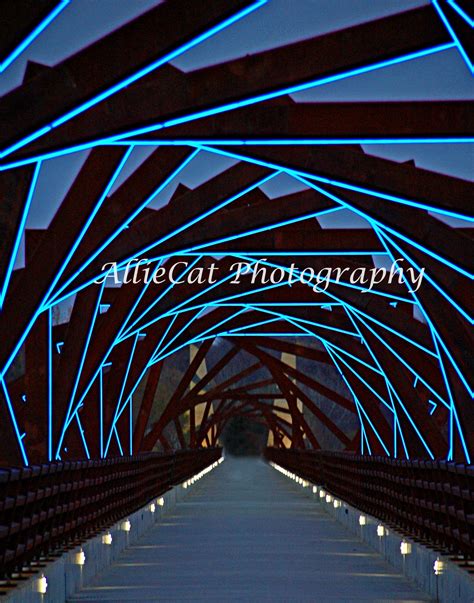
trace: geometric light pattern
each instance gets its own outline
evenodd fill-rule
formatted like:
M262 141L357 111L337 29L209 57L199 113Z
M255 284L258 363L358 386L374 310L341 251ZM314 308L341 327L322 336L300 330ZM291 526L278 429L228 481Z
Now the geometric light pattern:
M261 8L266 2L216 1L192 15L187 0L161 5L52 68L31 67L23 85L0 99L0 111L8 117L1 138L0 186L2 190L0 400L5 463L22 464L47 460L117 455L162 448L212 446L231 415L245 414L268 425L275 446L323 448L329 431L335 448L392 456L471 460L473 449L472 276L472 187L467 181L366 154L360 145L474 142L472 103L465 101L370 103L295 103L289 94L457 48L467 63L471 52L465 31L473 26L461 3L438 3L185 74L168 62ZM88 149L89 153L46 230L26 230L27 217L43 173L62 158ZM176 183L203 159L222 167L193 189ZM359 221L357 227L322 229L323 218L348 214ZM104 277L103 266L114 264L125 285L114 287ZM151 278L168 272L173 265L183 284ZM291 182L292 192L271 196L268 187ZM56 16L49 12L28 35L38 35ZM6 70L26 44L3 54ZM23 237L25 246L25 266L14 270ZM137 166L133 161L143 146L152 152ZM175 189L168 203L158 202L172 185ZM238 262L247 263L251 270L238 275ZM330 268L330 276L318 283L315 276ZM378 275L369 289L364 274ZM58 316L65 305L72 311L65 319ZM351 53L336 52L350 40Z

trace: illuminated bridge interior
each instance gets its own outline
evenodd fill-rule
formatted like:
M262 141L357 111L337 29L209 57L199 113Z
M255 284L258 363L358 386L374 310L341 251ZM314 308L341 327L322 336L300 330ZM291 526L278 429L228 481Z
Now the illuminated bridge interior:
M311 0L131 0L19 0L0 3L0 593L13 601L198 601L474 601L474 392L473 337L474 9L468 0L387 0L383 2Z

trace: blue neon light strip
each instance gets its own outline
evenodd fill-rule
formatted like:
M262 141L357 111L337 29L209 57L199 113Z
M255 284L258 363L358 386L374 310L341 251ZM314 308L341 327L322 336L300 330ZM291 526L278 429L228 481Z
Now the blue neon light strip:
M7 386L3 377L0 379L5 399L10 416L13 427L18 443L25 467L29 465L28 458L22 441L25 435L20 433L16 419L13 407L8 390Z
M441 403L447 407L449 406L439 393L420 375L413 368L394 348L390 346L386 340L378 334L376 330L371 327L366 321L361 318L361 316L368 316L354 308L350 308L350 313L348 308L345 308L352 320L351 314L357 315L357 319L393 354L402 364L414 374L416 380L421 381L425 387L431 391L438 399ZM366 345L375 361L379 364L376 355L372 353L370 346ZM436 353L434 356L437 359Z
M454 47L456 43L452 42L382 61L358 68L346 71L338 74L316 79L302 84L298 84L271 92L262 94L246 99L225 104L214 108L196 112L192 114L171 119L159 124L141 128L107 139L113 141L117 141L125 137L136 136L145 134L198 119L218 114L282 96L292 94L366 73L390 66L438 53Z
M356 310L360 312L369 318L373 320L394 334L404 339L409 342L413 345L420 348L427 353L435 357L435 353L425 348L418 343L410 339L397 331L393 329L388 325L382 323L378 321L370 316L365 314L360 310ZM327 296L334 300L339 304L342 304L344 307L350 305L345 301L331 293L330 291L326 290L325 293ZM270 266L283 268L284 270L288 271L289 269L283 266L269 262L262 262L260 263ZM237 253L235 257L248 261L248 258L244 255L238 255ZM294 273L299 275L299 269Z
M2 309L13 269L22 237L27 218L35 190L41 168L41 162L38 162L34 171L28 194L18 228L12 251L7 268L4 281L0 295L0 311Z
M337 349L330 341L324 340L325 343L331 347L340 360L355 376L374 396L378 398L378 399L389 411L393 413L394 411L393 405L389 404L370 384L368 381L361 377L361 376L341 355L336 353L334 350ZM345 352L339 348L340 351ZM383 378L385 376L382 372Z
M61 277L69 262L82 241L89 227L98 213L113 186L130 156L134 147L130 147L123 157L118 166L104 189L103 193L98 200L92 211L89 215L86 222L68 253L65 259L52 282L45 297L43 304L47 304L50 297L57 283Z
M466 388L469 393L471 397L474 397L474 393L469 384L466 377L463 374L453 357L449 349L439 334L423 305L418 297L414 291L411 295L413 296L417 303L419 308L427 323L432 328L433 332L436 332L440 342L453 367L459 376L462 382ZM390 251L389 247L385 244L387 251L393 259L393 255ZM398 246L390 242L396 249ZM381 239L382 241L385 235L381 235ZM403 273L403 277L406 281L404 274Z
M52 441L53 439L53 350L52 333L53 325L52 308L48 308L48 368L47 366L48 373L48 459L52 463L53 455L52 449L53 445Z
M432 0L432 3L445 26L453 40L457 48L468 68L471 74L474 75L474 66L471 62L469 57L463 47L459 39L446 16L441 8L438 3L438 0Z
M87 259L77 272L56 292L53 299L54 303L58 303L57 297L69 286L86 267L90 265L97 256L124 230L128 227L129 223L133 221L141 212L145 207L151 203L156 196L191 162L194 157L196 157L199 151L198 150L194 152L169 175L146 200L137 207L130 217L129 217L107 238L105 242L100 245ZM94 280L101 274L94 276ZM73 291L67 294L72 295Z
M363 443L365 439L369 454L371 454L371 450L369 442L365 432L365 427L363 419L361 413L361 405L359 400L354 391L350 385L344 373L336 359L335 355L331 348L328 344L323 342L323 344L330 357L332 358L334 366L335 366L352 395L358 416L361 430L361 453L364 454L364 445ZM387 455L390 456L390 454L387 450Z
M107 456L108 451L113 433L113 431L116 427L117 422L121 415L124 408L126 408L128 402L128 398L122 408L121 407L122 398L124 393L129 373L131 367L135 352L138 341L138 333L135 337L128 361L126 370L122 381L122 385L120 393L115 409L114 417L112 421L112 426L110 430L105 449L105 456Z
M24 51L54 20L66 7L72 0L62 0L49 14L16 48L0 65L0 74L4 72Z
M408 452L405 441L402 429L400 425L396 408L392 394L392 387L389 379L376 355L367 341L363 336L362 333L357 325L355 318L350 311L346 309L348 315L364 340L365 345L374 361L377 365L382 373L384 378L386 388L389 395L394 416L394 424L393 428L394 434L394 455L397 456L397 444L396 442L397 428L400 435L405 452L406 458L409 458ZM410 416L409 418L416 430L417 429ZM362 319L357 318L367 327ZM374 393L380 398L374 390L370 390ZM356 376L358 376L356 372Z
M100 432L100 458L104 458L104 427L103 404L103 366L101 366L99 374L99 410Z
M159 295L155 298L153 302L147 307L145 311L140 314L129 326L124 332L122 339L124 339L134 332L132 329L143 320L144 317L172 290L175 285L174 281ZM178 275L177 280L179 280L189 272L198 262L202 258L199 256L191 263ZM141 329L146 328L149 324L153 324L154 321L150 322L139 328Z
M80 418L78 413L75 414L76 423L77 421L79 431L83 444L87 459L91 459L87 443L85 436L85 433L81 423Z
M264 146L268 145L275 146L320 145L328 146L335 145L375 145L439 144L462 144L474 142L474 136L467 134L462 136L433 136L429 138L425 137L395 137L367 138L356 136L345 138L327 138L323 137L303 138L289 138L235 139L230 137L225 139L217 139L213 138L165 139L160 138L143 140L131 138L115 142L108 142L106 138L102 142L117 146L127 146L131 144L139 146L155 146L159 145L172 146L193 146L208 145L231 146Z
M451 445L448 457L451 461L453 457L453 440L452 436L453 430L452 420L454 415L456 422L458 432L462 445L467 462L469 465L471 461L469 453L458 417L456 412L455 403L451 388L442 357L438 344L438 341L442 343L438 335L431 325L430 326L434 342L438 354L439 364L443 378L450 401L450 409L451 413L450 418L450 439Z
M45 159L103 144L109 144L118 142L123 139L144 134L197 119L221 113L281 96L291 94L372 71L448 50L456 46L453 42L405 55L335 75L261 95L244 100L226 104L216 108L199 112L150 126L134 130L118 135L75 146L68 149L45 154L32 158L18 161L4 166L0 166L0 170L9 168L40 159ZM4 157L35 139L50 131L51 126L47 126L17 143L0 154L0 159ZM462 142L460 137L451 137L453 141L458 138L457 142ZM437 142L446 142L446 138L439 138ZM186 144L181 141L175 141L171 144ZM368 140L367 144L371 144L369 139L356 139L360 140ZM378 144L380 140L371 139ZM423 139L411 139L418 142ZM467 139L461 139L464 143ZM164 144L161 140L159 144ZM393 139L384 139L388 141Z
M259 165L275 170L278 170L298 180L307 179L303 182L309 187L307 180L312 180L344 189L352 190L405 205L438 213L450 217L458 218L464 220L472 220L472 216L417 202L392 195L354 185L337 180L330 179L300 170L285 167L281 165L249 156L204 145L196 145L196 147L208 152ZM331 194L325 191L327 197Z
M309 182L304 178L296 176L296 179L309 186L323 195L329 198L336 203L360 216L369 222L372 226L376 225L381 229L391 233L432 257L471 279L473 278L473 274L468 271L463 269L446 258L438 254L434 251L425 247L414 240L393 229L384 223L371 216L353 205L349 202ZM469 222L473 222L473 218L466 218ZM367 194L373 194L369 192Z
M104 288L104 284L102 284L100 293L98 296L93 315L89 327L87 337L83 350L81 360L79 365L73 390L69 402L65 420L62 429L56 453L57 460L59 457L65 433L74 417L77 416L77 412L80 406L80 402L76 407L71 416L71 411L77 391L82 371L96 320L99 313L99 309Z
M13 361L36 320L40 313L48 309L48 306L63 300L52 302L50 304L46 303L46 299L50 297L53 286L49 288L48 292L41 302L33 317L25 329L10 357L3 368L1 374L4 375ZM102 203L118 175L130 153L126 153L124 158L119 167L108 184L101 198L98 203L98 205ZM98 209L96 206L96 209L88 220L86 225L80 234L73 249L75 251L86 230L90 224L93 216ZM69 252L66 260L54 278L53 283L56 283L66 266L66 264L72 256L73 252Z
M37 132L33 133L29 137L19 141L1 153L0 152L0 159L25 145L28 142L35 139L70 120L95 105L134 83L166 63L171 61L187 51L243 18L257 9L266 4L267 0L257 0L254 4L238 12L207 31L150 64L137 72L111 87L57 119Z
M460 7L458 5L454 0L447 0L449 5L467 22L470 27L474 27L474 20L470 18L468 14Z

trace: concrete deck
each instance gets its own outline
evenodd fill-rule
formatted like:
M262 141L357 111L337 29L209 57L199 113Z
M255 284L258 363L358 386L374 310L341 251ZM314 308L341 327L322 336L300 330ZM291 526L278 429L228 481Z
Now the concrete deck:
M137 544L128 548L117 562L97 578L93 585L83 589L70 600L84 603L102 601L121 603L157 601L256 602L360 602L381 603L398 602L411 603L431 600L390 567L381 557L356 539L327 514L298 486L259 460L230 458L192 487L186 499L180 503Z

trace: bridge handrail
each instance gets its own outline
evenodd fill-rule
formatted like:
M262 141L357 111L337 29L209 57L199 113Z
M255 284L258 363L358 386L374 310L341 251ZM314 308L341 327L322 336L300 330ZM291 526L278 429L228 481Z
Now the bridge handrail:
M98 460L85 460L57 462L21 468L0 467L0 571L5 578L33 560L54 555L74 546L105 529L198 472L218 459L222 453L218 447L198 450L182 450L169 453L152 453Z
M387 525L427 545L450 554L458 554L474 559L474 466L440 460L404 460L378 456L358 455L349 453L312 450L298 450L266 448L266 458L315 484L323 485L328 492L357 508L381 520Z

